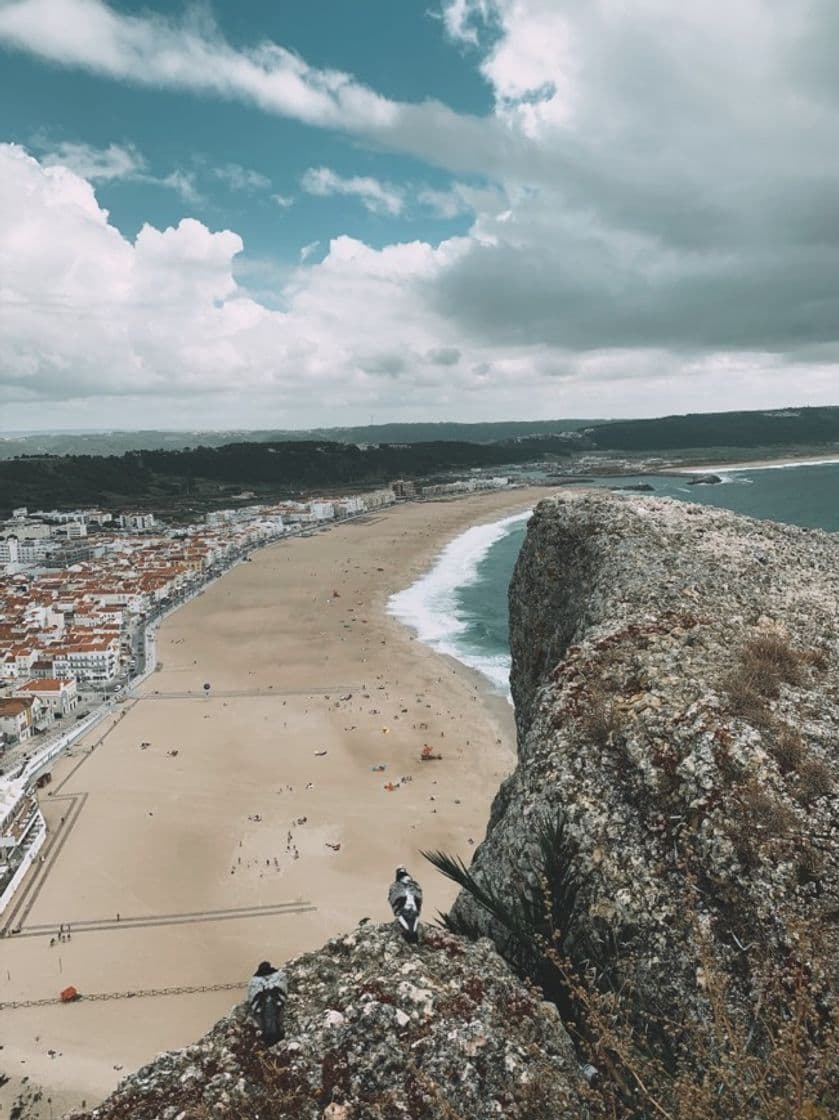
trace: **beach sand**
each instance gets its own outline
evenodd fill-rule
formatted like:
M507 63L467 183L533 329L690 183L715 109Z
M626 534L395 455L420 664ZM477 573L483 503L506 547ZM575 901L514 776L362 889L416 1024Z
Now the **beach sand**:
M682 466L677 464L668 469L678 473L697 474L713 473L717 471L742 471L760 469L776 469L805 466L832 465L839 463L839 456L826 456L824 457L796 457L766 458L743 462L709 462L700 466Z
M513 711L502 697L489 695L481 677L423 645L386 613L387 598L425 572L445 543L467 527L528 508L552 491L538 488L402 506L261 550L164 622L158 640L159 669L114 718L54 767L50 797L41 797L51 830L44 862L16 903L20 933L0 943L3 1000L53 999L67 983L88 994L243 983L262 958L279 963L353 926L360 919L387 920L386 892L394 867L403 862L424 882L427 919L451 905L457 889L420 858L419 849L444 849L468 860L484 833L492 798L514 763ZM0 1012L0 1070L13 1079L0 1091L0 1117L6 1116L22 1076L43 1087L56 1116L72 1105L98 1102L127 1074L162 1050L193 1042L243 994L240 989L18 1009ZM444 755L440 762L419 762L425 743ZM61 923L70 923L70 939L49 944Z

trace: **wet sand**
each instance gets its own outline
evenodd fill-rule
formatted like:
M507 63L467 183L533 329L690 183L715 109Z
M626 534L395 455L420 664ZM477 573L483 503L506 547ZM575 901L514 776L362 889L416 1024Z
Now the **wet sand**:
M482 836L497 786L514 765L513 713L503 698L489 694L481 677L424 646L385 613L387 598L420 576L447 542L467 527L525 509L553 491L537 488L399 507L262 550L165 621L158 639L159 669L117 715L55 767L50 796L42 798L51 831L44 862L16 902L21 933L0 943L3 1000L49 999L70 983L86 994L243 983L261 959L281 961L317 946L365 917L387 920L386 890L396 864L405 863L424 883L428 919L452 903L457 889L421 859L418 849L444 849L468 859ZM8 1010L0 1013L0 1070L13 1078L0 1092L0 1117L6 1116L22 1076L42 1086L56 1116L69 1106L100 1101L124 1076L160 1051L192 1042L242 996L239 989ZM441 761L419 762L425 743L444 755ZM49 946L61 923L70 923L70 938Z

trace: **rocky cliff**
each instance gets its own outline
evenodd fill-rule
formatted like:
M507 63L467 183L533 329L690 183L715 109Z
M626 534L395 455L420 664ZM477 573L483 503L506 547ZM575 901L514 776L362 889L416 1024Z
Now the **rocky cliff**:
M266 1052L239 1008L192 1048L163 1056L131 1078L86 1120L198 1120L209 1117L363 1120L606 1117L825 1119L839 1110L836 1025L839 787L839 539L690 505L587 494L542 502L533 516L510 590L513 687L519 736L517 769L499 791L487 830L449 920L466 938L428 927L421 947L406 946L391 927L364 926L291 963L287 1039ZM575 1049L552 1004L513 975L487 936L522 976L540 981L562 1009ZM601 1069L592 1091L581 1078L579 1063L590 1059Z
M544 889L535 837L540 823L561 814L566 823L563 859L579 890L559 947L572 956L585 944L590 965L642 1022L659 1024L667 1062L676 1063L679 1036L718 1014L741 1015L751 1049L759 1039L754 1024L769 972L806 971L812 1014L827 1024L836 1007L839 775L839 543L836 536L741 518L726 512L666 500L585 496L542 501L534 513L510 589L512 683L519 737L517 769L497 796L486 839L475 854L472 875L509 906ZM454 924L491 934L504 949L510 933L465 891L453 909ZM708 1054L682 1054L702 1064Z
M285 1040L267 1050L240 1005L201 1040L183 1050L167 1053L125 1080L107 1102L90 1112L74 1114L76 1120L319 1120L445 1120L505 1117L519 1120L578 1118L585 1086L567 1036L553 1007L517 981L487 940L471 945L440 930L428 929L420 947L407 945L393 926L365 925L285 965L289 982Z

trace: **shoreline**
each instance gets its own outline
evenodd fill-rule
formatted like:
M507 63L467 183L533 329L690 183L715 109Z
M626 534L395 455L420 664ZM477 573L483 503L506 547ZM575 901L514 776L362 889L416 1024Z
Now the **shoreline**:
M814 458L763 458L745 462L709 462L704 466L689 466L675 465L668 469L680 474L696 474L711 473L715 471L736 471L791 468L805 466L832 465L839 464L839 455L826 457Z
M261 550L163 621L156 640L160 666L131 699L98 748L87 739L56 767L53 796L43 800L51 831L46 871L26 904L22 935L3 941L6 1000L53 998L66 982L89 994L244 981L258 959L293 957L367 917L387 918L384 894L394 864L405 861L425 880L429 914L451 905L457 889L420 864L417 848L441 847L468 859L484 832L497 787L516 762L512 709L481 674L447 655L434 652L387 612L388 599L424 576L447 544L470 527L523 511L559 488L540 487L397 507L307 538L282 541ZM128 1023L120 1000L5 1011L15 1037L6 1037L0 1068L13 1079L0 1093L10 1104L23 1069L57 1111L104 1097L122 1076L160 1051L193 1042L232 1004L235 992L133 1000ZM49 936L62 920L74 930L72 942L50 949ZM425 740L442 750L443 762L416 764ZM204 680L213 682L209 699L201 693Z

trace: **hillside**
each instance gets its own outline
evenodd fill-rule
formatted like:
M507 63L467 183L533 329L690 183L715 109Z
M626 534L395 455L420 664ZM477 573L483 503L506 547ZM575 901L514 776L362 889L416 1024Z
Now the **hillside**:
M631 452L683 452L691 449L712 448L742 449L783 447L791 449L810 446L839 445L839 407L820 407L678 415L652 419L622 420L586 427L581 430L602 450L619 450Z
M0 513L22 504L31 508L94 503L112 508L127 504L157 508L201 509L245 488L256 491L260 497L285 498L316 489L355 489L387 485L395 478L431 477L444 472L497 467L540 459L566 457L577 444L573 436L556 435L485 444L454 442L373 445L362 448L354 444L320 441L273 443L240 443L178 451L157 450L128 452L121 456L39 456L0 461Z
M120 455L130 451L153 450L179 450L198 447L217 447L246 441L264 443L319 441L362 444L377 443L467 442L482 443L571 431L602 422L592 419L505 421L476 423L435 422L423 423L393 423L334 428L249 430L245 429L164 431L160 430L20 433L0 433L0 460L23 455Z

